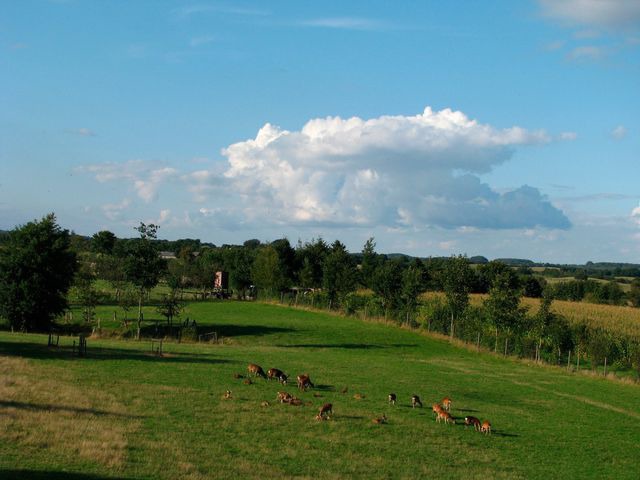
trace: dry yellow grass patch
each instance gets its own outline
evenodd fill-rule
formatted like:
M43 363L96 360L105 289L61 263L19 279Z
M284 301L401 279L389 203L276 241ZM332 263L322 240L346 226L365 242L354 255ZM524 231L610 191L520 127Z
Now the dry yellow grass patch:
M65 370L48 366L46 376L40 372L25 359L0 356L0 441L15 443L30 449L45 449L54 454L69 458L82 458L112 468L117 468L123 465L126 459L127 433L136 429L138 423L113 396L91 389L85 389L73 384L73 380Z

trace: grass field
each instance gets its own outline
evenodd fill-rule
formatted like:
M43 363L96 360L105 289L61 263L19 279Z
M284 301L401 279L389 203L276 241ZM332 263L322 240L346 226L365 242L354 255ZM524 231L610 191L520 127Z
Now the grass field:
M257 303L219 302L190 304L187 315L225 335L225 344L166 344L163 358L150 355L150 341L88 340L88 358L72 357L69 337L62 338L60 347L48 349L46 336L0 333L0 478L130 479L279 478L639 478L640 407L638 386L574 375L556 368L529 365L451 346L446 342L387 325ZM248 362L282 369L293 376L307 371L318 388L298 396L312 405L292 406L275 403L279 384L258 379L248 386L232 376L237 372L245 373ZM428 405L447 396L452 397L454 417L469 415L491 420L495 432L488 437L458 425L436 424ZM333 402L335 417L325 423L313 420L318 408L325 402ZM424 409L410 409L409 400L414 392L423 398ZM384 413L389 417L388 425L374 425L371 420ZM388 406L386 398L391 391L398 395L398 406ZM225 390L232 390L232 399L222 399ZM294 394L295 385L285 389Z

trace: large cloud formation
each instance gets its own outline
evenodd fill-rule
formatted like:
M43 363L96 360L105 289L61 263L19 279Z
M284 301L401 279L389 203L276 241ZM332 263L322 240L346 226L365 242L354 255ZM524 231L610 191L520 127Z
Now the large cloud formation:
M410 227L438 226L447 228L468 227L497 229L542 227L567 229L570 225L566 216L549 202L535 187L523 186L513 191L498 193L477 176L510 159L517 146L549 142L549 137L543 132L529 131L519 127L500 129L471 120L462 112L446 109L436 113L427 107L423 113L413 116L385 116L371 119L331 117L311 120L299 131L289 131L267 124L259 130L255 138L230 145L222 152L228 159L229 167L224 174L229 185L244 201L246 220L281 224Z

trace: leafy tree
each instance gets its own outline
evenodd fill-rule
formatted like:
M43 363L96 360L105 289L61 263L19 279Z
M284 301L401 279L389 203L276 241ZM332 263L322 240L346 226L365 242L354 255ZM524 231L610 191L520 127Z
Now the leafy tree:
M94 320L96 307L100 300L100 294L95 287L94 283L96 276L93 270L92 265L86 262L82 262L76 272L74 283L74 288L77 293L77 298L79 303L82 307L82 316L86 323Z
M371 287L376 295L382 300L382 304L386 317L390 311L397 309L401 302L402 280L403 273L400 263L396 261L386 261L378 266L374 271L370 283Z
M141 222L136 229L139 233L140 237L137 241L133 243L125 259L124 266L124 270L128 281L135 285L138 291L138 308L137 329L136 338L139 339L140 335L142 319L142 306L145 294L158 284L160 278L166 267L166 262L160 258L157 247L153 242L157 236L157 231L159 227L153 224L147 225Z
M405 270L402 275L401 298L402 306L406 316L407 321L414 316L418 305L418 297L423 290L424 278L424 271L419 266L414 263Z
M373 288L374 278L377 269L380 265L380 257L375 250L376 245L373 236L366 241L362 251L362 258L360 272L360 283L367 288Z
M63 312L67 307L66 295L72 283L76 265L76 255L70 251L70 236L68 231L60 228L56 221L55 216L52 212L38 221L33 221L11 231L4 245L0 250L0 315L8 319L12 329L17 329L22 331L37 330L45 331L49 329L55 317Z
M484 302L483 306L488 317L495 327L496 333L496 341L495 350L497 351L498 330L502 330L505 334L505 356L508 348L508 339L513 333L519 331L525 317L526 310L520 307L520 291L512 287L514 283L512 277L516 275L510 270L499 274L494 280L493 284L489 292L489 296Z
M157 308L157 312L166 318L168 326L172 326L173 319L179 317L184 308L184 304L179 300L173 292L167 295L164 295L159 306Z
M469 304L469 293L473 278L473 273L469 264L467 257L462 255L451 257L444 266L442 273L442 284L450 313L450 335L453 339L455 330L455 322L462 317Z
M640 307L640 279L637 278L632 281L629 293L628 294L629 301L630 301L632 306L637 308Z
M253 264L252 273L252 277L256 286L271 296L276 292L281 291L285 284L285 276L281 269L281 264L278 257L278 253L273 246L269 245L260 249Z
M311 288L321 288L323 281L323 267L326 256L329 254L329 247L321 237L299 246L296 251L297 262L300 266L298 277L299 282L302 287Z
M323 267L323 288L327 293L330 302L333 306L340 298L356 289L357 277L357 272L354 263L345 246L340 241L336 240L331 246L331 250L325 259Z
M91 239L91 247L93 251L99 253L108 255L113 253L113 250L117 239L114 233L104 230L93 235Z
M526 276L525 278L521 279L520 283L522 284L523 290L523 296L531 298L539 298L543 296L544 286L546 282L542 279L538 278L534 276Z

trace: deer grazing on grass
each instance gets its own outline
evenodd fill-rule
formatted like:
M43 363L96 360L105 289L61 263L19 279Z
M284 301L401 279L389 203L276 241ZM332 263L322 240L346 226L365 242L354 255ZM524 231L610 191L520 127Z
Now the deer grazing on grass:
M442 408L448 412L450 412L451 407L452 403L451 399L448 397L444 397L441 402Z
M320 409L318 415L320 416L329 417L329 415L333 415L332 404L330 403L325 403Z
M373 419L372 418L372 423L377 424L385 424L387 423L387 419L386 415L383 414L381 417L377 417Z
M277 394L277 398L275 399L281 403L290 403L292 399L292 395L287 392L278 392Z
M435 415L437 416L443 409L441 405L437 403L434 403L432 406L432 410Z
M469 426L473 426L475 431L480 431L481 425L481 423L479 419L475 417L471 416L466 416L464 420L465 428L465 429Z
M439 412L437 417L436 418L436 422L444 421L444 422L452 425L455 424L455 420L453 418L449 413L443 410Z
M286 375L280 370L276 368L270 368L267 372L267 378L270 380L277 379L282 385L286 385L288 377L287 375Z
M247 368L249 375L253 375L257 377L267 378L266 375L263 370L260 366L256 364L250 363Z
M484 420L482 423L481 427L481 432L485 434L491 434L491 425L489 421L488 420Z
M391 405L395 405L396 403L397 397L395 393L390 393L388 396L388 403Z
M421 407L423 406L419 396L414 394L411 399L412 408L415 408L416 406Z
M297 383L298 387L301 391L305 391L308 388L313 388L315 387L313 383L311 381L309 375L305 373L306 374L298 375L297 378Z

